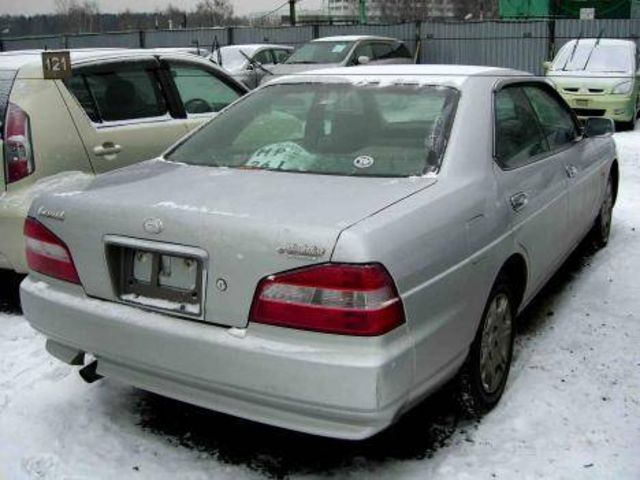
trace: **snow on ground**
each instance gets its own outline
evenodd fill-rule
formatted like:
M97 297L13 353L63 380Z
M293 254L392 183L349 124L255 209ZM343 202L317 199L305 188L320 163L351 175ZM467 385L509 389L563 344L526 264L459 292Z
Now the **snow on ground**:
M0 313L0 479L110 479L115 478L246 479L270 477L321 478L329 475L340 478L479 479L640 479L640 297L640 131L617 134L622 179L610 245L605 250L594 253L584 246L572 257L522 317L515 362L505 396L497 408L478 422L462 418L447 392L435 396L388 431L368 441L356 443L321 439L247 422L160 397L108 380L89 385L82 382L72 369L52 359L44 352L44 340L15 313Z

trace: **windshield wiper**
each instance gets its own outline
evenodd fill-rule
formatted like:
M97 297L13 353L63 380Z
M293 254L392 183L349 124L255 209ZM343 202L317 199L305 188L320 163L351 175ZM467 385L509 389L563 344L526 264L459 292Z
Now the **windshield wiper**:
M595 43L589 53L582 69L584 71L586 71L589 62L593 53L599 44L601 39L604 32L604 28L602 28L599 33Z
M287 64L316 64L319 62L311 61L288 61Z
M268 74L273 76L275 74L274 73L265 67L259 62L257 60L253 59L247 55L244 51L240 50L239 49L239 53L248 60L250 64L262 70Z
M562 69L562 71L566 71L567 69L568 64L572 62L576 52L579 43L582 37L582 30L580 30L580 32L573 47L571 54L566 61Z

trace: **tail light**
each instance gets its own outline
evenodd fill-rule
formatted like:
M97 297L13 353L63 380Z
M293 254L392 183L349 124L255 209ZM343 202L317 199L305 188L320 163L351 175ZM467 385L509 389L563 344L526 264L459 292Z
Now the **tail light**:
M24 231L26 239L26 250L27 262L30 269L48 276L69 282L81 284L71 255L65 243L39 222L32 218L27 218L25 222Z
M385 268L379 264L356 265L352 264L324 264L268 277L260 282L254 300L249 321L291 328L336 334L358 336L377 336L388 332L405 322L403 307L393 280Z
M33 173L34 167L32 146L29 116L19 107L13 103L9 103L6 115L5 129L4 134L4 157L7 176L7 183L15 182Z

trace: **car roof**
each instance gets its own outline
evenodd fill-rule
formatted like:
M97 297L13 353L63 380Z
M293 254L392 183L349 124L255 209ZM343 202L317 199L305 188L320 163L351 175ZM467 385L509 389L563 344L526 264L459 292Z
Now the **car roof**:
M350 42L362 40L371 40L392 41L399 42L399 40L394 38L388 37L379 36L363 35L345 35L343 36L336 36L326 37L315 39L311 41L312 43L319 42Z
M209 62L196 54L183 51L169 51L165 49L135 49L113 48L99 48L97 49L70 49L71 63L76 66L81 64L104 60L119 60L152 58L156 55L170 55L173 57L182 57L191 59L202 62ZM30 74L36 75L39 70L41 79L42 71L41 54L46 50L20 50L0 53L0 70L16 70L25 68L30 70Z
M592 46L596 44L597 41L599 45L606 46L624 46L635 47L636 43L633 41L621 39L601 38L600 39L594 38L583 38L579 39L574 39L570 40L567 44L574 45L578 40L580 45Z
M254 51L263 48L273 48L290 49L294 49L294 47L289 45L275 44L241 44L237 45L229 45L220 47L221 50L226 49L231 49L233 48L240 49L240 48Z
M325 81L329 83L339 79L355 83L372 82L402 84L412 84L416 83L460 87L470 79L474 77L533 77L532 73L507 68L483 66L449 65L372 65L370 66L345 67L322 69L282 77L275 79L269 83L297 83L311 80L320 82Z

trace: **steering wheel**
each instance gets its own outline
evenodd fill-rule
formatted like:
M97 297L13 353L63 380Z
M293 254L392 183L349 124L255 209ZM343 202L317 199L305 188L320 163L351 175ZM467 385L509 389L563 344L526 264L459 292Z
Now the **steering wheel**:
M197 114L200 113L207 113L211 112L211 108L209 104L206 100L199 98L194 98L185 102L184 106L187 113Z

